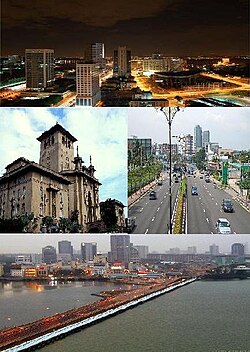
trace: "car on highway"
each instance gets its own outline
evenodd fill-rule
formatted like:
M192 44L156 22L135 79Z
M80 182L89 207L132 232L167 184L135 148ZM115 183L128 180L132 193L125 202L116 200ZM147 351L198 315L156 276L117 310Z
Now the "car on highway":
M157 183L158 185L162 185L163 184L163 180L161 179L159 179Z
M178 177L176 177L174 182L177 183L179 183L179 181Z
M211 181L209 176L206 176L205 178L205 182L208 183L212 182Z
M222 203L221 205L224 212L229 212L233 213L234 211L233 204L231 200L229 199L224 199L223 198Z
M192 186L191 191L191 195L198 195L198 190L196 186Z
M225 218L219 218L215 225L217 233L220 234L226 234L224 235L230 234L232 233L230 225L230 222Z
M201 173L200 178L201 179L203 179L203 175Z
M149 194L149 199L152 200L158 199L157 198L156 191L151 191Z

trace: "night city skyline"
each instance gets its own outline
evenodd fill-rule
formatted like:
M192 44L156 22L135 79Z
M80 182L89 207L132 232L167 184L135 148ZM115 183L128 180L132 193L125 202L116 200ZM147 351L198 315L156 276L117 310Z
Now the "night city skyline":
M130 1L117 1L109 0L105 2L99 1L84 1L84 7L80 0L70 1L64 0L44 1L2 0L2 55L18 54L23 56L25 48L39 48L43 47L55 49L55 56L82 56L87 43L100 41L106 44L106 55L112 55L113 49L119 45L125 45L131 48L133 55L150 55L154 52L160 52L170 56L224 55L232 56L249 54L248 33L248 0L235 0L229 2L225 0L216 1L196 0L189 2L182 0L157 0L147 6L142 0L136 2Z

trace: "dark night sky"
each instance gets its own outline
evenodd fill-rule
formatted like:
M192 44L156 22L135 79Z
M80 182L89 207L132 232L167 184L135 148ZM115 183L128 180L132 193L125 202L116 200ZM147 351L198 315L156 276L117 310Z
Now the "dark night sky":
M168 55L243 55L249 53L248 37L249 13L249 0L72 0L2 0L2 55L13 54L17 53L23 55L25 48L54 48L56 56L82 56L85 44L89 42L104 42L109 56L117 45L126 45L131 48L133 55L147 55L158 51Z

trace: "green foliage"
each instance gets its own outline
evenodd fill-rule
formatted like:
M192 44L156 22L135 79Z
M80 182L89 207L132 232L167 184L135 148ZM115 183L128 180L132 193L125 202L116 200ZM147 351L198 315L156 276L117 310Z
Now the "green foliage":
M204 170L205 168L206 162L205 164L206 158L206 156L205 149L203 148L197 152L194 157L194 162L195 162L198 169L200 170Z
M107 231L110 232L114 231L117 224L117 221L118 219L116 215L115 206L114 202L110 198L105 201L106 202L101 203L100 209L101 217L105 224L107 228Z

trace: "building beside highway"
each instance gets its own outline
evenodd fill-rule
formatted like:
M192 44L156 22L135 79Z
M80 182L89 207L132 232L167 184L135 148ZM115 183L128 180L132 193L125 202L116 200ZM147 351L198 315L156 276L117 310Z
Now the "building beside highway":
M49 86L53 85L54 79L54 49L25 49L25 60L26 82L26 88L33 90L43 90Z

